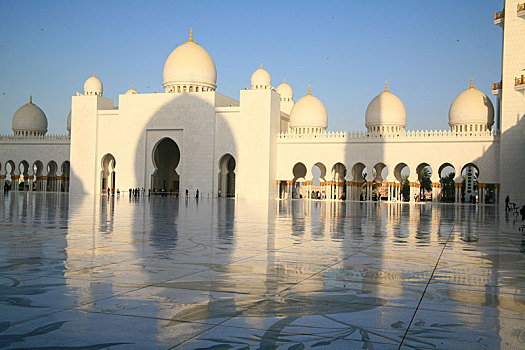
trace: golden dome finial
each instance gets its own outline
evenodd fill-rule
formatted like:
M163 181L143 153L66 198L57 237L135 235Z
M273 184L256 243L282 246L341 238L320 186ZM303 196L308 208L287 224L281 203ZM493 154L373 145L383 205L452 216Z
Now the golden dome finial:
M32 101L32 95L30 95L29 102L29 104L33 104Z
M470 86L471 90L473 87L473 77L471 77L471 81Z
M263 68L263 64L261 62L260 67L261 70Z
M388 92L388 83L389 82L385 81L385 92Z
M95 72L93 72L93 77L95 77Z
M311 87L309 83L308 88L308 95L311 95Z
M191 27L190 29L190 33L189 42L193 42L193 32Z
M133 85L133 83L131 88L133 89L134 88Z
M285 77L283 82L286 83L286 79Z

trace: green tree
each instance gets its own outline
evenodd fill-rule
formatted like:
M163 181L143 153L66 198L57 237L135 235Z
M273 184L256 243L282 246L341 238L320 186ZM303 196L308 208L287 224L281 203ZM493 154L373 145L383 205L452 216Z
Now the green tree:
M410 199L410 184L408 179L408 175L403 175L402 178L401 185L402 183L401 191L404 201L409 201Z
M441 201L444 202L454 202L455 198L455 190L454 186L455 182L454 181L455 174L456 173L452 172L451 173L442 178L441 182L442 188L442 196Z
M420 186L421 184L420 191L420 198L422 198L425 192L431 192L432 190L432 186L431 175L429 170L426 166L421 170L420 175Z

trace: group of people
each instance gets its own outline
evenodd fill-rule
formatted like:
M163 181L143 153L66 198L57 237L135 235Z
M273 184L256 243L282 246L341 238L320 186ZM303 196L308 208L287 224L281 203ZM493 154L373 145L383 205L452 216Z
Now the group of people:
M144 196L145 190L142 186L141 190L140 188L130 188L129 191L129 196L132 197L132 196L135 197Z
M515 203L511 203L510 200L510 196L507 195L505 199L505 210L506 212L510 212L515 211L516 215L519 213L522 217L522 221L524 221L525 219L525 205L522 206L519 210Z

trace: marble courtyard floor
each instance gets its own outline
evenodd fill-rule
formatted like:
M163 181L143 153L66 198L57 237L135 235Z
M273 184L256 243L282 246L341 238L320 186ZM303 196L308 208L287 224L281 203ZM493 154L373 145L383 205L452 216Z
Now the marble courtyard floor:
M352 202L212 200L208 199L141 198L130 200L127 193L117 198L79 197L48 193L11 193L0 198L0 348L75 349L291 349L426 349L525 349L525 242L515 216L506 216L499 207L465 205L360 203Z

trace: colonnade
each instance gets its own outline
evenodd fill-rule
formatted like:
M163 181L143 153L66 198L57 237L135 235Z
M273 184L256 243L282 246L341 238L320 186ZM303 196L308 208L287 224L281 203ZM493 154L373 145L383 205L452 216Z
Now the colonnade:
M382 185L381 183L367 181L363 182L347 181L343 182L329 181L320 182L319 187L319 191L314 190L313 181L306 181L298 182L291 180L276 180L278 197L282 199L293 198L340 200L361 201L371 201L375 200L373 194L375 186ZM398 202L402 201L413 202L417 200L420 193L421 185L419 182L409 182L410 192L408 198L404 198L402 194L402 184L397 181L392 182L386 182L386 189L383 197L380 193L379 197L391 202ZM484 204L491 204L498 203L499 193L499 184L494 184L478 183L478 198L477 203ZM432 182L431 187L431 194L432 202L440 202L442 194L442 184L439 182ZM462 182L454 182L454 202L458 203L462 203ZM487 189L488 184L494 186L495 191L494 202L489 202L486 196L488 192ZM301 197L299 193L302 186L304 195Z

